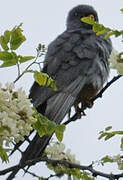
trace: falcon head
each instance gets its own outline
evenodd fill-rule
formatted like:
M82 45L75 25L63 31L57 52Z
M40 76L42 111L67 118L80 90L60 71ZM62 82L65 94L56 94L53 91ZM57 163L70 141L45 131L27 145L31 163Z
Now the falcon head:
M71 10L70 11L67 18L67 29L71 29L69 30L81 28L90 29L92 28L92 26L83 22L82 22L81 18L85 17L89 17L93 19L98 22L98 17L97 13L92 6L86 5L79 5L75 7Z

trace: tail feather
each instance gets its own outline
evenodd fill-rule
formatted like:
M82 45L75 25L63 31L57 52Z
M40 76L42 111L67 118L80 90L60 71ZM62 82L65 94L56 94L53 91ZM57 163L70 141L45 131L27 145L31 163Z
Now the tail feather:
M57 94L51 98L47 101L47 106L45 115L51 120L59 124L60 124L63 119L65 116L67 114L74 103L77 97L77 96L82 89L85 84L86 78L86 76L85 75L83 79L83 76L80 76L70 84L67 88L63 90L63 92Z

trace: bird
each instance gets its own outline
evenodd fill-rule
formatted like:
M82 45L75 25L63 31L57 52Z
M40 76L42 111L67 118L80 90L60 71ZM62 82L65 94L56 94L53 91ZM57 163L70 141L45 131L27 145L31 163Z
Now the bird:
M94 21L99 22L97 13L95 9L91 6L87 4L81 4L72 8L69 12L67 18L66 25L66 29L63 33L59 35L49 44L47 52L44 60L42 72L47 74L55 81L57 89L59 90L55 91L51 87L41 86L36 82L34 82L30 90L29 97L32 101L33 106L37 109L37 111L45 116L50 120L56 122L54 123L60 124L74 105L76 112L80 102L84 106L89 106L90 100L96 96L98 92L102 89L108 78L110 72L109 67L108 59L112 50L112 43L110 39L105 39L103 34L98 36L93 32L92 25L86 23L82 21L82 17L91 17ZM20 165L27 161L41 156L43 153L50 140L52 135L47 135L40 137L36 132L36 134L29 144L25 151L23 152L20 161ZM19 170L14 170L9 176L7 180L10 180L14 178L18 171Z

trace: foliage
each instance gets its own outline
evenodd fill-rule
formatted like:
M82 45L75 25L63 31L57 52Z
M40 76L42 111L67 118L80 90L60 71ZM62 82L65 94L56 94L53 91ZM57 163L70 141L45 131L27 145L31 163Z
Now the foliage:
M25 73L29 72L34 74L34 80L41 86L45 86L53 88L56 92L58 90L57 88L54 80L46 74L38 71L32 70L32 65L36 64L39 68L40 71L41 69L41 65L40 67L41 62L38 62L38 58L44 55L46 50L45 46L41 44L40 43L36 49L37 55L35 56L23 56L19 54L18 56L17 52L18 48L26 41L26 37L23 35L22 24L18 25L20 26L16 26L11 30L6 30L3 35L0 36L0 42L1 48L0 55L0 59L2 62L1 68L4 68L16 65L18 70L18 74L17 77L14 82L15 84ZM63 137L63 133L65 129L65 125L57 125L54 123L50 121L43 116L39 115L41 116L40 120L37 121L34 126L37 131L38 131L40 135L47 134L52 134L54 131L59 141L61 141ZM22 121L21 121L16 118L21 115L23 116L27 114L26 112L23 114L18 114L17 110L21 109L19 108L14 112L9 106L10 112L10 118L7 113L5 114L4 112L4 116L6 116L6 121L7 123L9 118L12 122L12 117L15 117L15 113L16 115L17 116L15 119L16 119L14 123L14 128L12 126L8 127L8 126L5 128L1 128L1 134L3 131L7 133L6 137L7 141L7 142L11 142L13 141L15 137L13 137L19 135L17 134L19 133L15 132L16 127L20 128L20 126L16 124L22 124ZM20 92L22 92L21 88L17 93L13 92L13 90L9 88L7 91L3 89L4 96L1 94L2 97L5 97L7 104L11 102L13 104L16 98L16 107L12 106L15 110L17 106L18 107L19 103L22 108L25 105L19 102L22 100L24 104L26 105L23 94ZM3 161L8 162L8 153L7 155L8 149L3 148L3 141L6 142L5 137L1 135L2 139L0 145L0 156ZM21 73L21 64L30 60L34 60L24 69ZM27 127L26 131L22 129L20 130L24 133L30 134L29 133L30 131L29 124L22 127L26 127ZM17 94L22 94L22 97L17 102ZM2 110L0 115L3 120L3 115ZM2 103L0 107L3 109L3 104L5 103ZM24 140L23 135L20 140ZM2 127L2 120L0 123ZM4 106L4 110L5 108L7 109L8 108ZM11 145L8 143L8 147ZM28 109L28 113L30 112ZM7 127L8 129L5 131ZM9 123L10 124L12 125L12 123ZM12 130L11 127L14 129ZM7 112L9 112L8 109ZM1 91L2 93L2 88Z
M26 37L25 37L22 32L24 31L21 29L22 24L18 25L20 26L16 26L11 30L6 30L3 35L0 36L0 44L2 49L0 52L0 59L2 62L1 68L2 67L7 67L15 65L17 65L18 69L18 76L14 82L15 82L21 78L26 72L33 72L35 81L40 85L44 86L48 86L54 89L55 90L57 90L57 88L53 79L47 75L47 74L36 71L31 70L28 68L32 67L33 64L38 64L41 70L40 63L41 62L37 62L38 57L40 57L43 55L44 55L46 49L44 45L39 44L37 49L37 56L27 56L17 55L16 50L26 41ZM34 59L34 60L21 74L20 71L20 64L32 60Z
M61 176L66 175L68 176L68 180L73 180L71 179L80 180L78 179L85 180L94 180L95 178L89 173L85 171L82 171L76 168L67 168L61 165L54 166L50 164L47 164L47 167L52 170L57 174L60 174Z
M110 127L105 128L105 130L100 132L99 140L100 139L104 138L105 142L106 141L117 135L121 135L121 145L120 143L121 154L123 151L123 131L111 131L112 127L113 126L108 126ZM112 156L107 155L101 159L101 163L104 165L106 163L117 163L118 168L119 170L123 170L123 156L119 154L118 155Z
M37 131L40 136L49 135L53 134L54 132L56 136L59 141L62 141L63 137L63 134L65 130L65 125L59 125L49 120L44 116L41 114L37 112L36 111L34 117L38 120L33 124L33 128Z
M99 24L99 23L94 21L94 20L89 17L85 17L80 19L82 20L82 21L88 24L92 25L93 29L93 30L96 34L97 35L101 35L105 34L105 38L108 38L113 35L116 37L121 36L123 37L123 30L114 30L108 27L103 26L105 25Z
M68 162L76 164L80 164L80 163L76 158L74 154L72 154L70 149L67 149L65 152L65 145L62 143L56 143L51 146L51 145L48 146L45 151L45 155L49 158L55 160L64 160ZM82 171L76 168L70 168L64 165L60 164L52 164L47 162L46 164L48 168L52 170L57 174L61 176L66 175L68 176L68 180L70 179L73 180L71 179L79 180L77 179L90 180L94 180L94 179L91 175L91 174L84 171Z
M100 132L100 135L98 139L100 139L104 138L105 141L110 139L111 138L116 135L123 135L123 131L110 131L112 128L112 126L108 126L110 127L105 128L105 130Z
M26 41L26 37L21 33L23 32L21 28L22 24L18 25L20 26L16 26L11 30L6 30L3 35L0 36L0 43L2 50L0 52L0 60L2 60L3 64L2 63L1 67L7 67L15 65L19 63L23 63L29 60L35 59L34 58L34 56L28 56L16 55L18 54L14 51L16 50L20 47L23 42Z
M10 147L11 143L12 142L16 142L16 143L24 139L25 136L29 135L29 133L32 129L32 123L36 121L32 115L33 115L33 112L31 103L25 92L21 89L15 90L14 88L14 84L12 83L6 83L4 87L0 84L0 144L1 148L0 149L1 155L3 158L3 160L6 160L2 154L3 154L4 148L6 154L6 150L4 147Z
M37 83L41 86L45 86L50 87L55 91L58 91L58 87L57 89L56 84L55 82L52 78L48 76L48 74L36 71L32 70L30 70L26 72L30 72L34 73L34 78Z
M8 153L10 150L11 149L3 148L0 144L0 157L2 160L2 161L7 163L8 162L9 162L7 151Z

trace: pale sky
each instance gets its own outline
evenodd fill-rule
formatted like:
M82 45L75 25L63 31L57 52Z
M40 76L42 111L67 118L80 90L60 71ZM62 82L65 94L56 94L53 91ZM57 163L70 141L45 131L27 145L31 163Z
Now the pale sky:
M0 20L1 22L0 35L7 29L11 29L15 26L23 22L23 29L26 36L27 40L22 46L18 52L24 55L35 55L38 43L43 43L47 46L54 38L65 30L66 18L68 11L75 6L81 4L88 4L93 6L97 10L99 17L100 23L115 29L123 29L123 14L121 14L120 9L123 8L123 1L121 0L114 1L110 0L60 0L62 1L54 0L23 0L19 1L15 0L1 0ZM70 148L72 152L81 163L83 165L91 164L92 162L100 159L106 155L117 155L120 151L120 137L115 137L110 140L105 142L102 140L100 141L98 140L99 132L108 126L113 126L113 130L122 130L123 104L123 97L122 93L123 83L123 78L122 78L110 87L104 94L102 99L98 99L95 103L94 107L86 111L87 116L82 118L82 119L68 125L65 133L63 142L66 144L66 148ZM0 82L4 83L9 81L13 81L17 74L15 68L0 69L1 73L0 78ZM32 85L33 79L30 75L25 75L21 80L17 82L16 87L23 87L27 92ZM118 51L122 51L122 45L120 41L121 39L112 38L114 48ZM41 175L48 176L48 170L40 165L39 165L34 168L36 173L40 172ZM18 175L16 179L19 180L35 180L35 178L28 175L21 177ZM112 168L107 167L106 171L109 173L112 172L116 172L117 166L112 166ZM18 158L17 154L14 159L10 161L9 166L11 166L15 163L16 164ZM0 170L8 166L0 164ZM117 74L113 71L110 78ZM97 180L104 179L98 176ZM0 178L1 180L5 180L5 177ZM102 166L99 170L103 171Z

